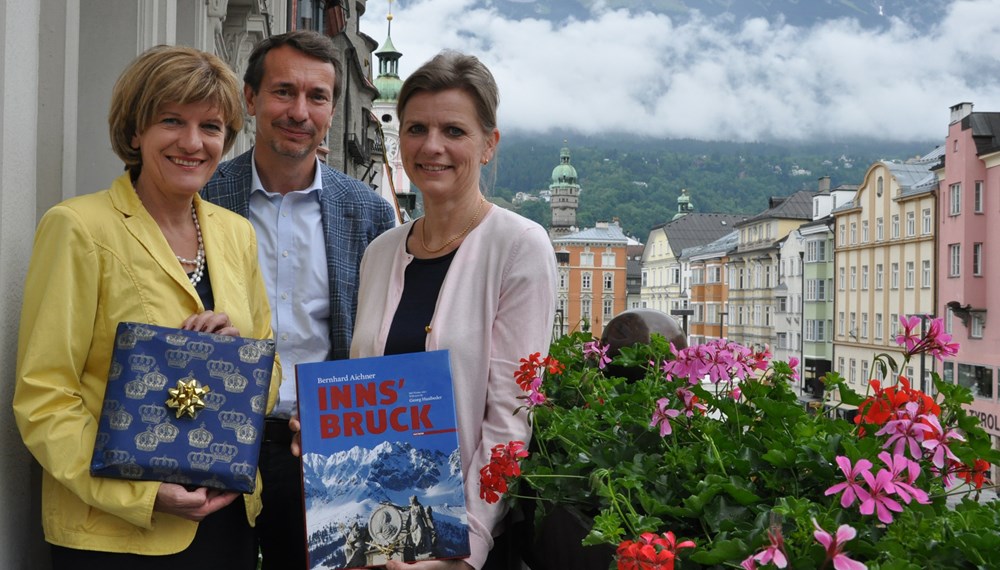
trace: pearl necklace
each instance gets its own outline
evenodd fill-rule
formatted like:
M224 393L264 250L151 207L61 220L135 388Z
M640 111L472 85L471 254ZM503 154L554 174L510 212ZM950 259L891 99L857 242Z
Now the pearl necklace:
M194 204L192 202L191 209L192 218L197 234L198 248L196 258L192 259L185 258L179 255L175 255L176 259L182 264L193 265L196 269L188 276L192 286L197 286L203 277L205 265L205 252L202 233Z
M428 253L432 254L440 252L454 242L467 234L478 219L482 211L483 207L486 203L485 198L481 197L480 203L475 213L461 233L456 235L447 241L441 247L431 250L426 243L426 227L427 223L425 217L422 225L420 238L423 249Z

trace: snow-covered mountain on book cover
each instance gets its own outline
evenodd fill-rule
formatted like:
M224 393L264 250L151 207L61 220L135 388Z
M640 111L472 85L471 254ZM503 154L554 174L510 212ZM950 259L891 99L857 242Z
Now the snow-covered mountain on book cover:
M448 350L303 364L295 366L303 453L302 463L309 569L316 570L377 567L391 559L407 561L458 558L469 556L468 527Z

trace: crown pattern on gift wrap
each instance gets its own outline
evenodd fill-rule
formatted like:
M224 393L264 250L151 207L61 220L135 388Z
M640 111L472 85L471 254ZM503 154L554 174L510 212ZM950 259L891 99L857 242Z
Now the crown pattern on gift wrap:
M156 336L156 331L149 327L144 325L139 324L132 327L132 331L138 341L143 342L148 341L152 339Z
M113 361L110 367L108 377L109 382L117 380L120 378L124 368L120 362Z
M206 408L213 411L218 411L226 404L226 395L222 392L210 392L201 397L204 403Z
M266 397L262 395L258 395L251 398L251 409L254 413L263 414L266 410Z
M222 379L236 371L237 367L234 363L223 360L209 360L206 365L209 375L214 378Z
M119 464L118 469L122 477L129 479L138 479L142 477L144 473L144 469L139 465L133 462L124 464L120 465Z
M219 413L218 416L221 426L225 429L234 430L247 421L247 416L243 413L236 410L228 410Z
M230 468L231 473L238 478L246 480L254 480L256 472L255 467L246 462L239 462L231 465Z
M157 370L155 370L145 374L142 378L142 380L151 390L158 391L162 390L166 385L168 381L168 377Z
M103 452L104 461L109 465L119 465L127 463L133 460L132 456L128 451L117 449L108 449Z
M166 443L173 443L176 439L180 432L180 429L172 424L168 420L153 427L153 431L161 442Z
M214 438L212 433L204 427L203 423L201 427L191 430L188 434L188 443L193 447L204 449L210 445Z
M167 366L175 368L183 368L187 367L192 358L190 354L186 350L180 349L173 349L165 351L165 356L167 360Z
M237 446L228 443L222 442L220 443L214 443L209 446L209 451L218 462L230 463L235 458L238 453L239 449Z
M127 330L117 336L116 341L116 347L123 349L130 349L134 348L137 342L137 338L133 331Z
M141 400L145 397L149 390L149 387L140 379L135 379L125 384L125 394L126 398L136 400Z
M210 343L201 341L190 341L186 348L192 358L200 360L207 360L214 350L214 346Z
M164 420L167 416L167 410L162 405L150 403L139 406L140 419L143 423L154 424L158 424Z
M110 440L110 434L106 432L99 432L95 439L95 449L101 449L106 448Z
M215 460L214 456L211 453L192 451L187 454L187 459L192 469L203 471L209 471Z
M147 429L148 430L138 433L135 437L135 444L137 449L141 451L150 452L155 451L160 441L158 437L154 432Z
M188 341L188 335L181 333L170 333L163 336L166 343L175 346L181 347L185 345Z
M224 388L226 392L235 393L243 393L249 383L247 378L238 372L235 372L226 376L223 381Z
M261 369L257 368L259 369L254 369L253 374L254 380L256 385L260 387L264 387L268 385L270 381L272 373L271 369Z
M241 347L238 352L240 360L245 363L252 364L256 364L262 355L262 352L256 344L252 343L248 343Z
M133 420L133 416L123 409L113 409L109 414L109 422L111 430L121 431L125 431L129 429Z
M179 461L174 458L166 456L158 456L150 459L149 464L152 468L154 472L165 473L171 473L176 471L179 466Z
M155 358L151 356L143 354L134 354L129 356L128 362L129 364L129 369L135 372L143 373L143 374L148 372L155 366L156 362Z
M235 433L237 440L240 444L249 445L253 443L257 438L258 430L249 422L238 427L235 431Z

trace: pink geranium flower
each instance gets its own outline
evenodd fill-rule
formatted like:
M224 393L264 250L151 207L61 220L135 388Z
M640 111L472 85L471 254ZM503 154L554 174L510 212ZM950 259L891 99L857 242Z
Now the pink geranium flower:
M932 464L940 470L944 467L946 459L953 461L958 461L958 459L952 452L948 444L949 440L966 441L957 430L953 428L943 429L937 416L933 414L927 414L923 416L933 429L932 435L925 438L922 444L924 448L931 452L932 456Z
M921 472L919 464L901 454L891 455L883 450L877 457L886 464L892 476L892 482L895 493L907 504L914 500L921 504L929 504L930 502L928 494L914 485Z
M595 340L584 344L584 349L583 353L584 357L589 357L594 356L597 360L599 369L603 369L611 362L611 358L607 354L609 346L601 344L599 340Z
M784 545L783 538L780 527L772 527L768 532L768 536L770 543L764 550L753 556L753 560L762 564L772 563L778 568L785 568L787 565L787 558L784 552Z
M824 494L827 496L843 491L841 499L841 504L843 508L848 508L858 499L865 500L869 498L866 490L858 483L857 479L870 471L872 463L866 459L860 459L856 464L852 465L850 460L845 456L837 456L835 460L847 479L845 482L836 484L827 489Z
M863 497L860 507L861 514L868 515L876 513L879 520L885 524L890 524L894 520L892 512L898 513L903 511L902 506L889 496L896 492L892 472L886 469L881 469L876 476L869 471L862 472L862 476L868 485L867 497Z
M672 427L669 420L680 415L681 411L669 408L671 402L666 398L662 398L657 401L657 407L653 415L650 427L659 426L660 436L664 437L672 433Z
M857 531L848 525L841 525L833 536L820 527L813 517L812 521L815 527L814 536L826 550L826 562L832 562L835 570L867 570L867 566L848 557L843 551L846 542L856 537Z
M920 459L922 455L921 444L929 433L933 433L933 427L922 421L925 416L918 413L919 402L908 402L897 413L897 418L889 421L874 435L878 436L889 434L888 438L882 446L887 449L894 445L894 454L901 454L908 449L913 459Z

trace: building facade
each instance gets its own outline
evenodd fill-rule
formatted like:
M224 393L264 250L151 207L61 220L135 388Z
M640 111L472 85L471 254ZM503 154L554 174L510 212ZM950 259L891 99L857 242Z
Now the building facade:
M595 338L600 338L607 322L626 308L627 289L626 285L627 265L627 251L630 241L624 234L617 221L609 222L598 222L595 227L554 239L553 244L558 264L556 334L563 334L589 330Z
M576 217L581 190L578 180L577 171L571 164L571 155L569 147L563 147L560 151L560 162L552 171L549 189L551 214L550 237L556 239L577 232Z
M727 268L729 272L728 336L735 342L758 349L771 345L774 339L775 288L778 284L780 268L780 246L785 237L805 221L811 219L813 191L799 191L789 196L771 198L767 209L755 216L736 224L739 235L737 250L731 254Z
M681 259L690 269L690 308L693 312L689 323L688 338L689 345L701 345L716 339L726 338L725 318L728 313L728 273L726 267L730 254L736 251L739 233L734 230L724 236L708 244L686 248L682 251Z
M882 378L883 372L873 365L874 354L889 353L897 363L902 363L902 353L895 341L900 316L933 315L935 310L934 295L935 256L934 245L936 176L930 169L938 162L941 148L921 158L906 163L878 162L869 167L854 199L847 205L833 212L836 237L834 255L835 272L834 329L834 369L846 380L849 387L863 393L867 388L869 378ZM908 362L900 372L918 388L928 389L933 358Z
M1000 316L1000 264L997 253L1000 240L1000 112L973 112L972 103L961 103L953 107L941 166L937 171L940 182L937 204L937 256L941 260L936 282L938 289L936 314L945 316L945 328L960 345L959 353L942 364L942 374L945 380L956 382L972 390L974 401L966 407L980 419L981 426L993 436L995 448L1000 437L1000 404L998 400L997 379L1000 374L1000 326L990 327L989 312Z

